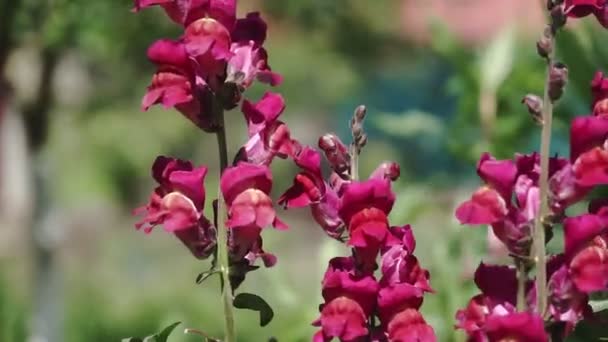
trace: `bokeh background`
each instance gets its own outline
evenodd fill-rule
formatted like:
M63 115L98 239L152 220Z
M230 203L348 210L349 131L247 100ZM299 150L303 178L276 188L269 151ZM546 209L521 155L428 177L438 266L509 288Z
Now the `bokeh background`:
M216 278L197 286L195 278L210 265L195 260L177 240L159 230L148 236L134 229L131 209L145 203L154 184L148 172L155 155L168 154L211 166L210 175L217 174L215 140L200 133L177 113L156 108L141 113L139 103L154 69L144 56L148 45L160 37L177 37L180 31L157 7L134 15L129 0L0 0L0 261L0 341L118 341L123 337L149 335L177 320L183 323L170 341L200 341L200 337L180 334L183 327L197 328L213 336L221 336L221 311ZM417 238L419 259L431 272L436 294L426 297L422 312L438 333L440 342L464 340L452 329L454 313L476 292L471 277L480 260L501 262L506 259L482 228L460 227L453 217L454 207L478 185L474 170L477 156L485 150L507 159L516 151L529 152L537 147L539 131L519 101L527 92L541 93L544 77L544 62L537 57L534 44L545 23L540 1L434 0L241 0L238 11L260 10L269 23L269 49L271 67L286 77L280 89L289 104L284 117L300 140L313 145L321 134L332 130L348 141L348 120L357 104L368 105L368 143L360 161L363 176L385 159L401 163L402 176L395 186L398 198L391 220L397 224L412 223ZM288 232L265 231L267 249L279 255L278 266L253 272L242 289L261 294L274 308L276 317L268 327L258 328L255 312L238 312L239 341L265 341L272 335L280 341L308 341L315 330L309 323L317 317L321 280L328 258L349 253L343 247L329 239L308 218L308 210L279 213L292 226ZM596 69L608 69L608 34L591 19L577 23L558 37L558 57L571 68L567 93L556 109L554 152L568 153L568 122L574 115L588 113L590 79ZM228 114L230 149L234 152L246 140L242 115L237 111ZM275 193L287 188L296 170L289 162L274 163ZM247 95L255 100L267 89L257 84ZM217 180L210 176L206 188L215 189Z

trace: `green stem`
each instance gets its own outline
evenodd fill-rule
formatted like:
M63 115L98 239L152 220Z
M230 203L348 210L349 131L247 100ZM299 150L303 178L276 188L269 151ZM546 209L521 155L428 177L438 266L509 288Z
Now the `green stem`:
M359 150L357 146L356 147L356 142L351 143L350 152L351 161L350 168L350 176L351 180L356 181L357 181L359 177L358 172L359 174L358 168Z
M233 300L233 296L229 276L228 230L224 223L226 216L226 210L220 186L218 184L217 223L217 246L218 256L222 278L222 298L224 314L224 325L225 335L224 342L236 342L236 332L234 319ZM221 174L228 165L228 160L226 134L224 123L224 116L223 111L220 111L219 118L219 123L220 129L216 132L220 163L220 179Z
M517 270L517 278L518 282L517 286L517 311L522 312L527 311L526 304L526 286L528 275L527 269L525 261L521 260L520 258L516 258L515 262Z
M549 212L548 193L549 163L553 112L553 103L549 96L550 80L550 75L554 57L554 52L547 57L546 77L544 93L543 112L543 123L541 135L540 160L540 175L539 184L540 208L539 213L535 220L533 242L535 255L534 259L536 263L536 282L537 304L538 311L541 316L545 313L547 306L547 296L546 285L547 281L546 268L546 256L545 235L544 218L548 216ZM555 36L553 33L551 37L553 49L555 52Z

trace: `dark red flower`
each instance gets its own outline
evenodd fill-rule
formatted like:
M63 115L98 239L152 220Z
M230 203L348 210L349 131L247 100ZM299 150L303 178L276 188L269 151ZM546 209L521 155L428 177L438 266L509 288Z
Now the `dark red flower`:
M543 319L539 316L526 312L514 312L503 315L496 314L488 316L484 329L489 341L495 341L499 342L503 341L532 342L549 342L549 337L545 331Z
M394 316L388 324L387 330L388 340L392 342L433 342L437 341L433 328L426 323L420 312L414 309L405 309Z
M226 27L230 29L234 26L236 13L236 0L134 0L134 11L138 11L144 8L156 5L160 5L174 22L186 26L196 20L208 16L221 22Z
M247 13L245 18L237 20L235 29L232 32L232 41L231 50L234 56L228 61L227 76L227 80L236 83L243 89L250 87L254 79L272 86L278 86L282 81L282 76L272 71L268 63L268 56L266 51L263 47L266 37L267 25L258 12Z
M269 167L241 162L235 166L227 168L223 173L221 179L221 188L224 200L228 208L228 218L226 225L231 231L232 253L235 259L242 259L259 244L259 237L262 229L271 225L279 229L286 229L287 227L277 216L273 206L273 202L269 195L272 187L272 177Z
M379 289L378 284L372 275L363 275L355 273L355 263L353 259L340 257L330 260L329 265L324 277L322 285L323 289L322 293L325 303L321 307L321 317L312 324L322 328L315 336L315 341L329 341L336 336L342 341L351 341L368 334L367 324L368 318L373 312L376 306L376 297Z
M607 9L608 3L604 0L565 0L563 5L564 7L564 12L567 16L575 18L579 18L587 16L593 14L604 27L608 27L608 20Z
M159 185L153 192L147 205L135 210L136 215L144 212L145 216L136 225L137 229L144 228L144 232L149 233L156 225L162 225L165 231L175 234L191 251L197 258L206 258L212 253L215 245L215 230L203 215L203 210L205 198L204 179L207 172L207 167L195 167L187 161L160 156L155 161L152 168L152 175Z
M387 286L399 284L408 284L426 292L433 292L429 282L430 275L428 271L420 266L418 260L413 254L415 246L415 241L410 226L408 225L401 227L392 227L391 232L402 242L385 248L382 253L381 264L382 277L379 283L383 286Z
M142 110L148 110L150 106L161 103L165 108L174 107L195 124L200 127L206 127L201 110L201 105L195 96L197 87L194 80L193 69L184 45L182 41L160 40L150 46L148 50L148 58L157 65L158 69L154 75L151 83L142 101Z
M418 310L422 304L423 300L423 292L421 289L406 283L385 286L381 288L378 295L378 315L382 323L386 325L394 318L394 316L407 309L413 309Z
M308 206L314 203L319 203L324 196L326 186L321 173L321 155L315 150L307 146L294 158L294 162L303 170L296 175L293 185L280 198L279 203L284 204L286 208L294 208Z
M387 215L391 211L395 198L388 180L371 179L363 182L352 182L347 185L342 196L342 202L339 211L340 216L345 223L350 234L348 244L354 247L357 252L356 255L364 270L373 270L376 265L375 260L381 248L399 243L397 239L390 233Z
M242 158L251 163L258 164L269 165L273 158L277 156L281 158L285 158L289 156L293 157L301 148L298 142L292 139L289 129L286 124L278 119L286 107L281 95L276 93L268 92L255 104L247 100L243 101L241 109L247 122L249 139L245 146L242 147L240 153Z
M470 300L466 308L459 310L456 314L457 323L456 328L464 330L469 337L469 341L487 341L486 330L486 324L489 317L496 315L505 315L515 312L515 300L517 288L517 282L514 269L506 266L500 266L488 265L481 263L475 273L475 282L481 293ZM531 283L527 285L531 288Z
M230 33L226 27L219 22L211 18L202 18L193 22L186 27L183 37L184 45L189 56L193 58L196 62L197 82L205 84L215 91L220 90L220 84L223 80L227 61L231 58L233 54L230 49L231 41Z
M494 233L508 248L510 252L520 255L527 255L531 244L531 230L539 210L540 202L538 183L540 167L540 159L537 153L526 155L517 154L514 161L509 160L499 161L486 154L482 155L478 165L478 174L486 184L478 189L469 200L461 204L456 211L456 216L462 224L491 224ZM575 171L566 159L554 157L550 159L549 184L551 190L550 205L553 213L557 216L562 215L567 207L578 201L588 193L589 187L579 184L575 178Z
M294 161L302 170L295 176L292 186L280 197L279 202L287 208L294 208L308 206L310 207L313 218L330 237L337 239L341 239L345 226L343 221L339 214L339 208L341 203L341 199L336 191L331 185L326 183L321 172L321 160L319 152L307 146L293 157Z
M553 321L565 323L565 337L573 331L576 324L591 313L591 308L588 303L589 297L577 289L572 280L564 255L552 256L547 265L547 272L549 279L547 286L549 293L549 308ZM536 297L535 289L533 289L531 298L535 301Z
M313 218L329 236L335 239L341 240L345 229L345 225L339 214L339 208L341 203L341 199L335 189L330 184L325 184L325 192L319 203L312 203L310 206Z
M564 222L565 246L565 255L569 266L569 270L572 280L578 289L585 293L604 290L608 288L608 222L606 217L602 215L590 214L586 214L575 217L567 218Z
M369 178L372 179L387 179L393 181L397 181L400 176L400 167L398 163L394 162L383 162L373 171Z

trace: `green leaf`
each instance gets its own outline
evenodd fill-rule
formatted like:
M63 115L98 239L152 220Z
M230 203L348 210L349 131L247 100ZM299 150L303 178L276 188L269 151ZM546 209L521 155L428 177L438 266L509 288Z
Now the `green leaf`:
M196 279L196 284L200 284L213 275L216 274L220 273L221 272L217 269L211 269L213 270L206 271L199 274Z
M260 326L266 326L273 319L274 313L272 309L268 303L262 298L254 294L248 293L239 293L234 299L233 303L234 307L241 309L247 309L259 312L260 318Z
M167 342L170 335L173 331L181 322L176 322L166 327L160 332L154 335L148 336L143 339L137 337L133 337L122 339L122 342Z
M155 335L151 336L151 337L155 338L152 340L155 342L167 342L168 338L173 331L181 322L176 322L172 324L163 329L161 332Z

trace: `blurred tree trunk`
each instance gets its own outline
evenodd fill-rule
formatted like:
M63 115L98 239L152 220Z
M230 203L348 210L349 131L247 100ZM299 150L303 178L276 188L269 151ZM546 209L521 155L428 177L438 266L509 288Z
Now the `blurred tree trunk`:
M18 108L14 108L25 127L24 133L27 148L22 150L24 154L23 172L27 177L33 188L29 207L33 207L33 217L24 220L23 228L29 227L29 238L32 255L32 277L33 281L32 292L32 311L29 340L33 342L47 342L62 341L63 310L62 275L57 260L58 233L59 227L52 227L47 219L50 213L50 199L47 179L40 159L40 152L47 138L49 122L49 113L52 107L52 82L61 50L56 46L42 46L41 51L41 70L40 81L34 100L22 107L20 113ZM6 104L11 102L7 91L9 87L3 77L7 61L18 38L15 20L22 4L21 0L0 0L0 114L6 111ZM24 9L39 25L40 34L44 31L49 2L45 2L31 9ZM18 149L19 137L13 135L10 141L3 139L5 149ZM5 162L0 164L3 170L12 165L12 161ZM12 179L3 178L5 182L12 183ZM4 198L4 202L13 202L10 198Z
M49 124L49 116L53 103L52 83L59 57L59 51L51 47L44 47L41 52L41 77L35 100L24 107L23 114L25 123L29 154L32 164L31 174L34 186L34 214L31 229L31 243L33 251L33 267L34 283L32 323L30 334L30 342L47 342L62 341L63 309L64 298L61 284L62 280L62 274L61 269L57 262L57 250L61 241L55 237L62 236L60 231L62 227L53 226L48 218L50 217L51 200L49 190L49 179L39 153L47 140Z

